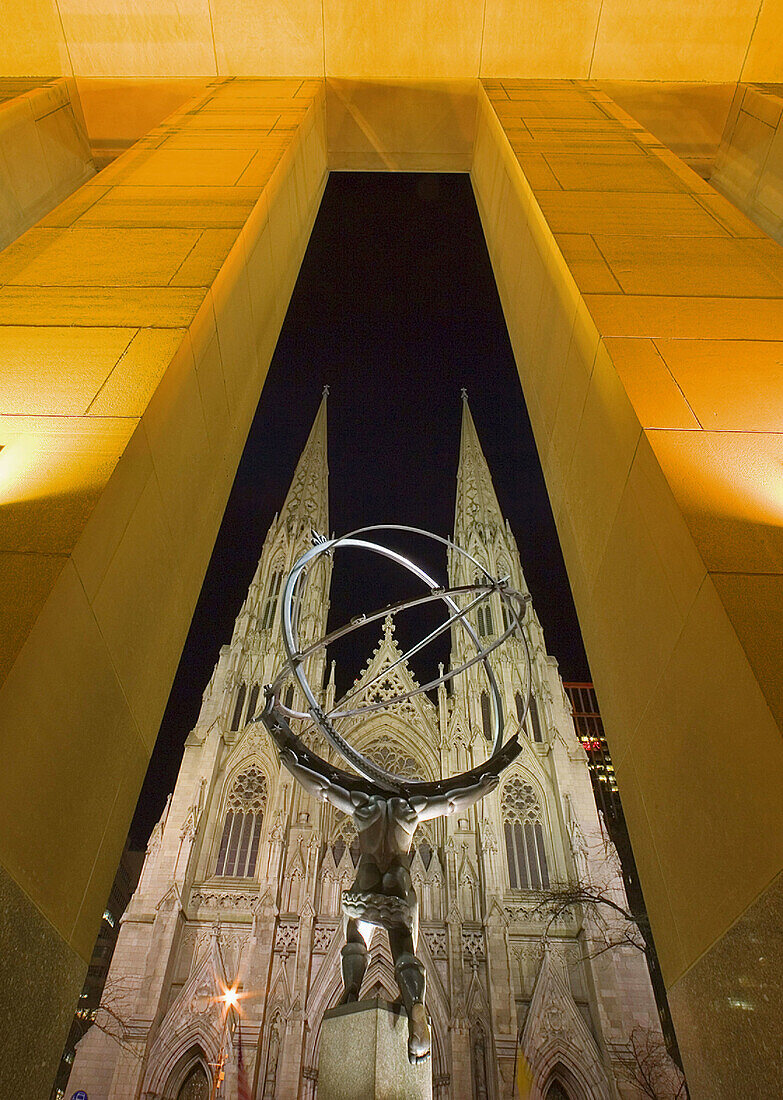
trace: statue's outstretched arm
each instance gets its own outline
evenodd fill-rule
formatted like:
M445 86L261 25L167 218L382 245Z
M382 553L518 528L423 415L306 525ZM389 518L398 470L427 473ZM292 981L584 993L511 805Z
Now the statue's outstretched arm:
M416 811L420 820L426 820L442 816L449 816L467 808L497 787L499 780L497 775L486 773L477 782L466 787L456 789L451 792L426 798L411 798L411 803Z
M356 807L350 793L323 775L301 763L292 748L286 748L280 751L280 757L281 763L308 792L319 801L327 801L346 814L352 815Z

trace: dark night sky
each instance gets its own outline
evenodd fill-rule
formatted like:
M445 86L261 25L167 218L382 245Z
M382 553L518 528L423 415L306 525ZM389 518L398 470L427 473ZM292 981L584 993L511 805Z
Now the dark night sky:
M131 842L142 847L175 782L184 742L197 717L201 698L222 644L228 642L272 517L280 508L319 403L323 384L332 387L328 405L331 530L339 534L365 524L389 522L421 526L446 536L452 532L461 416L460 388L464 386L502 508L518 540L524 570L547 641L565 679L590 679L569 586L468 175L333 174L329 181L233 487L131 829ZM343 622L341 589L332 588L332 620Z

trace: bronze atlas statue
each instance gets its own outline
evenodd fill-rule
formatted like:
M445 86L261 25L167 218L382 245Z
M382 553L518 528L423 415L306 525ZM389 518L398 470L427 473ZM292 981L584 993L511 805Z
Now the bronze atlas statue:
M452 542L417 528L378 526L365 528L331 541L314 535L314 547L301 556L288 576L280 604L287 665L265 690L266 702L260 718L278 749L281 763L312 796L351 816L358 832L360 854L354 883L342 896L346 943L342 949L343 1003L358 1000L369 957L361 924L384 928L388 935L401 997L408 1017L408 1054L412 1063L430 1055L431 1037L425 1006L426 972L417 954L418 904L409 871L411 842L418 823L464 810L497 786L500 774L521 752L516 735L504 745L501 694L488 656L514 634L527 647L522 624L530 598L509 588L506 579L494 579L481 564ZM492 750L486 762L471 771L434 781L407 779L384 769L351 746L335 727L340 719L389 708L457 676L478 661L483 664L491 703ZM401 663L449 629L464 628L475 651L462 665L405 694L351 709L343 704L326 714L307 680L305 665L311 655L359 627L415 606L440 601L448 612L444 621L397 660ZM425 587L424 594L353 620L300 650L297 625L298 611L307 570L322 553L332 556L345 546L378 554L409 570ZM405 532L436 541L469 560L477 578L474 584L445 588L405 556L381 542L358 537L372 532ZM496 592L504 604L507 629L485 646L467 616ZM291 728L290 718L314 723L334 749L355 771L344 771L316 755ZM307 711L296 711L281 701L283 685L294 676L308 704ZM527 705L530 688L530 660L527 654L527 679L523 696Z

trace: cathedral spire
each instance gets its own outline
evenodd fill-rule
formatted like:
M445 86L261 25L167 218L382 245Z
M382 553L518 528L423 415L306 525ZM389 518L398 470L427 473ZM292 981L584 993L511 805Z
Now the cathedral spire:
M454 541L494 576L508 578L512 587L523 593L527 590L516 541L510 528L504 519L468 403L467 392L463 389L461 393L463 404L454 529ZM482 637L493 635L506 621L507 616L497 597L493 597L486 609L477 616L476 624ZM469 584L480 574L463 555L451 553L449 557L449 578L451 584ZM467 651L463 651L465 636L461 630L454 634L456 648L452 658L464 659Z
M255 678L265 683L281 660L282 644L279 623L279 601L285 580L297 559L313 545L313 531L323 536L329 531L328 500L327 435L326 411L328 387L324 387L322 399L295 471L282 508L268 531L252 583L235 623L232 646L242 653L256 649L259 639L264 643L258 653L263 652L264 671ZM329 567L316 572L317 579L307 586L308 594L300 605L300 629L303 634L316 635L325 625L330 573Z
M503 530L504 525L503 518L486 461L469 407L467 393L464 388L461 392L463 406L455 515L454 536L459 545L466 546L471 534L478 530L485 534L489 529Z
M327 399L329 387L325 386L319 408L303 451L297 464L291 484L279 517L279 524L290 533L308 533L313 529L324 535L328 535L328 477L327 454Z

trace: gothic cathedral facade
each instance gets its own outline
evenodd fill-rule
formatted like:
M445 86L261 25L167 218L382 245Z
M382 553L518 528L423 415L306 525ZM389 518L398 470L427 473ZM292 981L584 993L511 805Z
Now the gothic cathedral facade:
M340 997L341 891L352 882L357 849L350 820L309 797L279 765L263 727L249 721L259 709L260 693L283 663L278 611L281 583L316 531L328 532L326 401L324 397L284 505L269 531L248 594L204 694L200 715L187 740L176 786L149 841L142 877L124 919L105 991L106 1022L122 1028L121 1042L94 1026L80 1043L69 1085L97 1100L207 1100L217 1064L226 1063L222 1097L235 1098L239 1031L224 1027L220 991L239 985L242 1057L254 1100L315 1100L321 1019ZM512 1094L518 1039L533 1076L532 1096L541 1100L628 1100L639 1095L619 1069L633 1031L658 1032L657 1015L644 957L608 920L577 909L554 921L539 902L553 884L585 882L623 906L625 897L616 854L597 812L587 766L554 659L547 654L540 622L531 608L526 625L533 669L532 709L520 724L520 654L507 644L495 662L510 733L519 729L524 750L496 790L462 816L422 825L414 838L411 873L420 901L419 953L428 971L427 1005L433 1030L433 1096L438 1100L503 1100ZM398 773L434 778L471 768L487 756L487 700L476 665L435 698L424 695L356 720L346 733L358 747ZM466 400L463 409L454 539L496 576L508 576L514 589L527 591L516 541L501 512ZM378 644L352 693L361 700L364 680L376 701L410 689L414 681L387 619ZM324 557L308 580L299 617L304 642L325 633L331 566ZM362 995L396 999L395 977L385 934L376 929ZM322 684L325 706L335 703L334 676L320 656L309 682ZM476 626L488 638L502 628L502 609L489 604ZM471 583L457 555L448 565L452 584Z

